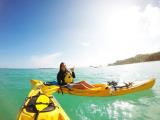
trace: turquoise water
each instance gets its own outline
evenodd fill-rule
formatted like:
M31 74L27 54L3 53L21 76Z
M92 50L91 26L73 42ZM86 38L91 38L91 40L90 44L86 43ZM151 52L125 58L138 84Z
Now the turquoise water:
M91 83L107 83L105 82L113 80L122 82L127 81L145 80L154 77L157 79L155 86L151 90L147 90L142 92L122 96L114 97L85 97L69 95L56 94L54 95L69 116L73 120L159 120L160 116L160 62L148 62L150 63L130 64L132 65L114 66L97 68L76 68L76 77L75 81L85 80ZM15 120L18 111L25 98L30 90L30 79L39 79L44 81L48 81L55 80L58 69L0 69L0 101L1 99L0 106L0 120Z

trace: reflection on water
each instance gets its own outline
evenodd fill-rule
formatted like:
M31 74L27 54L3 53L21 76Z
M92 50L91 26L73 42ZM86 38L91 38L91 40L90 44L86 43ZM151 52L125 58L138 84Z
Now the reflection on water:
M134 107L134 104L131 103L126 101L120 101L118 100L113 103L111 104L108 104L107 109L107 111L109 119L123 119L121 118L126 119L130 119L132 117L132 113L134 109L135 105Z
M92 97L92 99L89 97L82 97L72 96L73 99L74 97L74 103L75 107L73 107L72 112L76 116L80 118L80 120L123 120L133 120L138 118L141 120L145 120L150 118L150 117L149 113L147 116L145 113L142 112L150 112L149 109L153 106L155 95L153 91L151 90L141 92L122 96L106 97ZM69 96L68 96L66 97L71 97ZM157 113L156 116L158 115ZM97 117L98 115L98 119Z

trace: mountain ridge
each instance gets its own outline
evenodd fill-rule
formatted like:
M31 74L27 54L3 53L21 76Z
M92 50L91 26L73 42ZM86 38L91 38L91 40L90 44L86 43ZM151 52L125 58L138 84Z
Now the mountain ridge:
M152 53L148 54L150 53L144 54L140 54L136 55L136 56L121 60L117 60L116 62L109 64L108 65L108 66L121 65L128 64L139 63L143 62L156 61L160 61L160 51L158 52Z

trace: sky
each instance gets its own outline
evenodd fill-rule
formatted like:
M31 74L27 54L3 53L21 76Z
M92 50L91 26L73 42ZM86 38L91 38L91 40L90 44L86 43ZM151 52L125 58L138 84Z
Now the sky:
M60 62L64 62L69 66L82 67L92 65L106 65L114 62L117 60L123 59L134 56L137 54L157 52L160 51L160 0L85 0L0 0L0 68L24 68L59 67Z

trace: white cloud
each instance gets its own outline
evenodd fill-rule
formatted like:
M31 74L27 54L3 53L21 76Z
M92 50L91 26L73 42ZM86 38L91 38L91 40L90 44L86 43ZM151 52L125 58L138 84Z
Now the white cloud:
M51 53L53 54L39 55L33 55L31 58L31 63L33 67L40 68L51 68L59 66L60 61L61 63L60 59L61 53Z
M90 45L90 43L88 42L82 42L81 45L85 47L89 47Z
M147 20L148 18L148 25L151 38L152 37L160 36L160 8L151 6L152 5L148 5L146 8L146 9L144 13L144 17L145 15Z
M48 67L59 66L60 61L61 57L65 61L68 66L76 65L77 66L84 66L93 65L106 64L114 61L118 59L122 59L130 57L135 55L141 53L155 52L160 50L160 8L153 6L149 4L142 10L140 6L124 6L126 7L120 6L112 6L112 8L105 7L105 3L103 8L94 10L95 9L89 9L88 7L83 9L87 17L84 24L80 24L80 26L76 26L77 24L66 30L66 32L64 28L64 35L62 39L71 40L75 40L72 44L74 43L73 47L68 49L73 49L67 53L67 47L64 55L62 57L59 53L49 54L50 55L34 56L32 57L33 65L37 67ZM88 13L87 10L91 10ZM79 23L84 21L78 21Z
M84 58L83 63L79 58L79 64L89 65L92 64L104 64L108 62L114 61L118 59L122 59L133 56L140 53L144 53L155 52L160 50L160 8L148 4L143 11L139 6L118 7L114 8L113 7L109 14L107 11L107 15L103 14L103 18L99 19L98 23L96 23L96 26L91 26L91 30L88 30L85 34L85 30L81 30L76 34L77 38L79 33L84 36L82 40L86 42L77 41L82 44L81 45L86 47L84 50L82 47L82 54L79 54L80 58ZM85 28L83 29L88 29L88 26ZM78 59L77 57L77 61L78 63ZM101 12L100 10L98 13Z
M118 9L117 12L113 13L114 17L111 17L110 25L109 29L111 29L112 30L108 31L109 35L108 39L116 43L116 47L121 49L118 50L124 49L128 55L131 53L138 54L136 53L151 52L160 50L160 43L159 45L159 49L158 49L153 46L157 45L157 40L159 40L160 38L160 8L152 6L150 4L146 6L146 7L143 12L139 9L141 8L137 6L130 7L126 9ZM120 53L123 51L119 51ZM135 51L134 49L135 47Z

